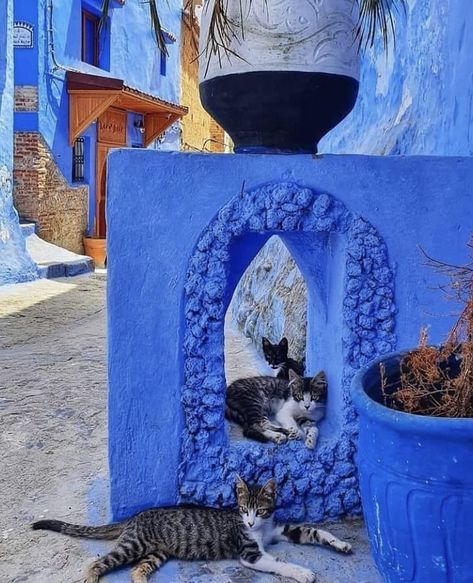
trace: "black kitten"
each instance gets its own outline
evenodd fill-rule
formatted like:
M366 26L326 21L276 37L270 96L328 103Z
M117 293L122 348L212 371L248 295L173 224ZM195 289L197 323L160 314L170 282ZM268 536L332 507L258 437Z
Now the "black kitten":
M289 380L289 370L292 370L300 376L304 376L304 367L302 363L300 363L293 359L288 357L288 341L285 336L278 344L272 344L266 337L262 337L262 343L263 351L267 362L271 368L278 371L275 377Z

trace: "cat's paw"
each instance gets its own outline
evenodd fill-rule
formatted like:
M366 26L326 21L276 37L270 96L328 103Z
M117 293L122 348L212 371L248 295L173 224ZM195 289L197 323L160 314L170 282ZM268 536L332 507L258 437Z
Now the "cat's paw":
M286 443L286 442L288 438L287 436L281 433L278 433L273 437L273 441L278 445Z
M294 574L291 574L292 578L301 583L316 583L316 575L309 569L302 567L297 567L297 570L294 571Z
M342 553L348 554L352 552L352 545L346 542L342 541L340 541L340 544L336 547L337 551L341 552Z
M297 440L302 439L303 435L303 433L297 428L289 428L288 431L287 436L289 440Z
M305 443L306 447L310 449L314 449L317 442L318 434L318 430L314 428L311 428L307 430L307 431L305 439Z

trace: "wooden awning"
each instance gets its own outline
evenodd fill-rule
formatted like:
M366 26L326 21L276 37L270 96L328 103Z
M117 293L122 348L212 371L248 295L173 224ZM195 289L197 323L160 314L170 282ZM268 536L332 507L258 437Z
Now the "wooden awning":
M144 122L144 146L146 147L178 119L187 114L188 108L165 101L161 99L128 86L122 80L76 72L69 71L66 73L67 89L69 96L69 141L71 145L89 125L110 107L143 114Z

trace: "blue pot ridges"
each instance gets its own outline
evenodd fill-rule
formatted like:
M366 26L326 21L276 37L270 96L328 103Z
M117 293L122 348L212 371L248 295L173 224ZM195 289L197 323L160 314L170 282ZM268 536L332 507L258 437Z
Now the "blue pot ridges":
M355 376L352 392L356 408L360 416L359 441L357 454L363 507L372 550L378 567L388 583L467 583L473 580L473 556L470 543L473 531L473 419L434 419L392 411L374 402L366 392L378 399L373 381L378 374L378 361ZM388 364L399 361L399 355L387 358Z

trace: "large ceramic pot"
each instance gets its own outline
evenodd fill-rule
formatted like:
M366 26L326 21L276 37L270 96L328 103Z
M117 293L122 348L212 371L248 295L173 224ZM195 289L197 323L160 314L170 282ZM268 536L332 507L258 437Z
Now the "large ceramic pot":
M95 267L102 268L106 267L106 258L107 254L106 245L106 238L102 237L83 237L83 241L85 252L85 254L93 259Z
M388 385L399 381L399 362L403 355L397 354L378 360L356 375L352 387L352 395L359 418L359 438L358 463L362 501L372 551L379 571L388 583L470 583L473 579L473 553L470 546L473 535L473 419L438 418L421 416L395 411L384 406L380 386L379 361L385 362Z
M353 36L359 14L357 0L246 0L226 2L231 29L228 51L220 50L220 54L210 54L206 51L211 15L215 0L207 0L204 6L201 26L200 93L203 106L229 134L233 140L236 152L255 152L276 151L296 153L316 153L318 141L352 110L358 93L359 65L358 44Z

